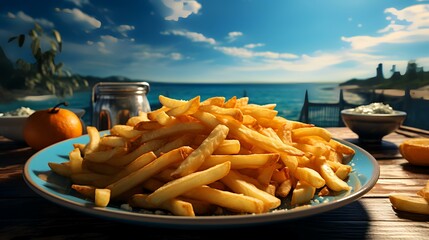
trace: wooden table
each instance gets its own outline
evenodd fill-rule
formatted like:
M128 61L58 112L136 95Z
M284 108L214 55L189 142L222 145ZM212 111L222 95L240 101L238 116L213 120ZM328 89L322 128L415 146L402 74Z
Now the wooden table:
M380 177L374 188L360 199L350 204L334 210L305 218L247 227L216 229L201 229L195 230L152 227L108 220L68 209L49 201L32 191L24 182L22 174L25 162L35 152L24 145L20 145L0 137L0 239L71 239L75 238L108 239L113 238L114 234L126 237L133 236L142 239L211 239L228 238L230 234L238 235L242 239L274 239L278 237L285 239L294 236L300 239L306 239L311 237L317 239L389 239L393 238L406 239L429 239L429 215L422 215L393 211L388 198L389 194L395 192L414 194L424 186L429 177L429 167L419 167L410 165L399 154L397 146L407 138L420 136L416 133L406 129L391 134L385 137L382 144L377 146L362 146L376 158L380 166ZM357 143L356 135L347 128L329 128L333 136Z

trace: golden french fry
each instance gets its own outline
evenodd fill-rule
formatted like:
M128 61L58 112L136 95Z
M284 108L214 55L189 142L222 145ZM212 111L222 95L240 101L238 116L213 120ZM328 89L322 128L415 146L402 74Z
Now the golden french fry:
M141 142L144 143L151 140L155 139L166 138L173 136L175 136L188 133L192 133L196 134L204 132L206 130L204 126L204 125L201 124L196 122L187 122L185 123L168 125L158 129L150 131L146 131L141 137Z
M238 154L240 151L240 143L238 140L234 139L226 139L214 150L213 154L222 155L229 155Z
M85 155L95 151L98 149L100 140L100 135L98 129L92 126L88 126L86 127L89 138L89 142L88 143L85 147L83 153Z
M145 153L138 157L130 163L122 168L114 167L116 171L115 173L112 172L109 179L104 179L96 180L93 185L102 186L107 186L111 184L140 169L149 163L156 159L156 156L152 151L150 152Z
M346 145L341 143L334 139L330 139L329 144L331 147L335 149L335 151L342 153L342 154L351 155L355 154L355 150L352 148Z
M272 119L276 116L277 116L278 112L279 111L275 110L269 108L263 107L256 105L252 105L248 104L248 105L240 107L239 109L243 112L243 114L249 115L257 119L261 118Z
M196 187L212 183L224 177L230 170L231 162L226 162L205 170L191 173L187 175L169 182L156 190L147 197L147 201L157 206L166 200L174 198Z
M178 177L182 176L182 177L194 172L201 166L206 158L211 155L216 148L221 144L228 134L229 130L225 125L217 125L212 131L206 139L202 142L200 146L191 153L179 166L172 174L173 177Z
M134 187L148 179L161 171L166 168L173 163L181 161L187 157L193 150L192 148L188 147L181 147L164 154L138 170L134 172L105 187L111 190L111 197L114 198L119 195Z
M123 155L126 153L126 149L123 147L115 147L108 150L102 151L96 151L85 154L84 159L85 161L89 161L99 163L105 162L112 158L116 157L117 156Z
M170 116L177 116L189 114L189 115L194 113L198 110L200 103L200 96L197 96L192 99L188 101L184 104L183 105L172 108L170 110L166 111L166 114Z
M342 191L346 190L347 191L351 190L351 187L344 181L338 177L332 169L327 163L324 163L320 165L320 171L319 169L320 175L325 179L327 187L334 191Z
M75 148L69 153L70 171L73 173L79 173L83 171L83 169L82 165L83 159L79 148Z
M207 112L217 115L227 115L232 117L237 120L241 122L243 121L243 114L241 110L237 108L227 108L221 107L214 105L201 105L199 108L200 111Z
M275 194L276 196L283 197L287 197L290 192L292 188L292 181L289 179L287 179L281 183L277 188Z
M111 134L112 134L123 137L129 139L133 139L137 138L142 135L143 131L136 130L133 126L123 125L117 124L119 125L114 125L110 130Z
M241 194L236 193L217 189L206 186L200 186L192 189L183 194L186 197L199 200L208 202L225 208L232 211L239 213L260 213L264 212L264 204L262 200L252 197Z
M170 199L162 203L158 206L154 206L150 203L147 200L147 194L135 194L130 198L129 203L132 207L138 207L150 209L163 209L168 211L177 216L195 216L195 212L194 212L192 204L190 203L176 198Z
M163 153L167 152L180 147L183 146L190 146L193 141L194 135L190 134L185 134L167 143L161 147L156 150L155 153L158 156Z
M224 105L225 101L225 97L219 96L215 96L217 97L211 97L206 99L199 104L202 105L213 105L218 106L220 107Z
M69 162L59 163L53 162L49 162L48 165L53 172L55 172L55 173L65 177L70 177L72 173Z
M165 144L167 140L168 139L157 139L146 142L146 143L139 146L138 148L131 152L125 155L109 159L106 163L110 165L119 167L124 166L130 163L143 154L153 151L155 151Z
M78 192L84 196L89 199L95 199L95 192L96 188L94 186L86 185L73 184L72 183L71 188Z
M254 185L245 181L245 180L240 178L240 175L236 174L234 170L230 170L228 174L220 180L222 182L235 192L239 193L259 199L264 202L264 211L269 211L267 210L273 209L279 206L281 202L280 199L266 192L259 189Z
M107 135L100 138L100 145L111 147L126 147L127 144L127 140L121 136Z
M102 207L106 207L110 201L110 189L106 189L96 188L95 191L95 195L94 200L95 206Z
M107 175L113 175L117 173L117 172L121 170L120 168L106 164L107 163L100 163L88 161L84 161L83 166L84 164L84 167L93 172L96 173Z
M184 105L189 102L185 100L179 100L167 97L163 95L159 95L158 99L159 101L165 109L171 108L169 109L179 107Z
M163 126L175 123L177 121L176 117L168 115L166 112L162 111L156 115L156 121L160 124L158 125Z
M315 187L314 187L307 183L302 181L298 181L296 186L292 193L291 205L293 206L305 204L309 202L314 196L315 192Z
M303 181L307 183L316 188L320 188L324 186L325 184L325 180L316 170L306 167L298 167L295 172L294 175L298 180Z
M220 121L230 129L231 134L243 141L259 147L270 152L275 152L286 153L292 155L302 156L303 152L290 145L287 145L282 142L275 139L272 139L268 137L263 135L258 132L248 128L236 120L231 118L218 118L219 122Z
M331 134L327 129L319 127L306 127L302 128L292 129L292 137L294 141L298 141L296 140L298 139L305 136L318 136L322 138L326 141L328 142L332 139L332 135Z
M398 210L403 211L422 214L429 214L429 201L424 198L420 196L412 196L396 194L392 194L388 197L393 207Z
M147 112L144 112L140 111L138 115L139 116L133 116L128 119L126 123L126 125L131 126L135 126L137 124L142 121L149 121Z
M264 154L254 154L242 155L236 154L238 155L212 155L205 159L204 163L201 165L201 169L205 169L227 161L231 161L231 169L254 168L259 168L267 165L271 165L275 163L279 160L280 156L278 153L268 153Z

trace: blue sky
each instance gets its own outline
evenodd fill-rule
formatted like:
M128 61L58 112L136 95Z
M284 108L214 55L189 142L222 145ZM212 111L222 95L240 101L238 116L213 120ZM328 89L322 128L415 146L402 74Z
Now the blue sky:
M429 66L429 0L304 0L296 1L274 0L149 0L145 1L53 0L28 1L20 0L3 0L0 10L0 45L11 60L21 57L28 59L29 49L21 49L7 41L11 36L28 31L37 21L46 30L57 29L63 37L63 49L57 60L63 62L68 70L78 74L105 77L115 75L160 82L336 82L341 82L354 78L366 78L374 76L378 64L383 63L385 77L390 77L393 64L403 74L409 60L414 60L428 72Z

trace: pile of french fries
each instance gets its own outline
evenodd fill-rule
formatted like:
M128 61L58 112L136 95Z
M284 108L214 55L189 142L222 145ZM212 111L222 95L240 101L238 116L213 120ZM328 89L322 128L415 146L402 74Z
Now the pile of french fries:
M147 209L155 211L162 210L169 214L180 216L193 216L231 214L257 214L273 211L286 201L291 208L309 204L314 197L336 194L345 191L350 191L351 187L346 182L352 167L344 163L345 157L352 157L355 153L354 149L332 138L330 132L323 128L278 116L275 103L262 105L250 103L248 97L213 97L202 100L199 95L189 100L180 100L160 95L159 100L162 106L158 109L131 117L126 124L112 126L108 134L101 134L95 127L87 126L89 142L74 144L68 161L61 163L49 162L49 166L53 172L71 179L73 189L94 202L95 206L104 207L112 203L128 204L133 208Z

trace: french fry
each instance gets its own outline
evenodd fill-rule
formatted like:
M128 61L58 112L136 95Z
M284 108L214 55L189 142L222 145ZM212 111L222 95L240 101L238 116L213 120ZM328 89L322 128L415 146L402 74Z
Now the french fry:
M264 204L262 200L252 197L232 192L211 188L207 186L200 186L192 189L183 194L186 197L199 200L208 202L216 205L221 206L229 210L239 213L260 213L264 212Z
M277 141L261 134L253 130L246 127L236 120L228 118L221 118L223 119L217 118L229 128L231 133L236 137L243 141L248 142L253 145L261 147L261 148L270 152L281 152L286 153L292 155L302 156L303 152L290 145L287 145L280 141Z
M142 135L143 131L136 130L133 126L126 125L122 125L118 124L119 125L114 125L110 130L111 133L115 135L123 137L129 139L135 139Z
M79 148L74 148L69 154L70 171L73 173L79 173L83 171L83 169L82 165L83 159Z
M116 157L117 156L123 155L126 153L126 149L123 147L115 147L108 150L102 151L95 151L85 154L84 159L86 160L84 161L89 161L99 163L105 162L112 158Z
M262 190L257 188L255 185L251 184L240 178L240 175L236 174L235 170L231 170L226 176L221 179L221 181L235 192L239 193L259 199L264 202L264 210L267 211L275 208L279 206L281 202L280 199Z
M188 133L194 133L196 134L204 132L206 130L205 128L202 124L194 122L186 122L188 123L176 124L168 125L158 129L150 131L146 131L141 137L141 142L144 143L151 140L156 139L167 138L173 136L175 136Z
M214 150L213 154L222 155L222 154L226 155L230 155L237 154L240 152L240 146L241 146L239 141L235 139L226 139Z
M111 147L126 147L127 141L126 139L120 136L108 135L100 138L100 145Z
M169 182L156 190L147 197L147 201L156 206L158 206L165 201L176 197L196 187L208 184L216 181L224 177L230 170L231 162L226 162L205 170L191 173L187 175Z
M146 153L155 151L165 144L167 140L165 139L157 139L146 142L146 143L141 145L136 149L133 151L122 156L116 157L109 159L106 163L113 166L119 167L127 165L141 155Z
M259 168L268 165L272 165L278 161L280 156L276 153L268 153L264 154L252 154L242 155L238 154L234 155L212 155L207 158L201 166L200 169L205 169L227 161L231 161L231 169L254 168Z
M110 200L110 189L102 189L97 188L95 189L95 193L94 200L95 206L100 207L105 207L109 204Z
M347 191L351 190L351 188L346 182L339 178L328 164L324 163L320 166L320 175L325 179L327 187L334 191Z
M320 188L324 186L326 184L325 180L317 171L307 167L298 167L295 172L295 176L298 180L306 182L312 186L316 188Z
M307 183L303 181L298 181L296 186L293 191L292 195L291 204L292 206L301 205L308 203L313 197L315 193L315 187L314 187Z
M88 143L85 147L83 153L85 155L95 151L98 149L100 141L100 135L98 129L92 126L88 126L86 127L89 138L90 139Z
M65 177L70 177L72 173L69 162L58 163L54 162L49 162L48 165L53 172L55 172L55 173Z
M192 148L188 147L181 147L164 154L158 158L146 165L142 168L130 174L111 184L106 187L111 190L111 197L113 198L121 194L143 182L159 172L166 168L173 163L181 161L187 157L193 150Z
M304 127L306 128L301 128L293 129L292 132L292 137L294 141L298 141L296 140L298 139L305 136L318 136L322 138L326 141L329 142L332 138L331 133L327 130L325 128L317 127Z
M200 96L197 96L192 99L184 103L183 105L172 108L170 110L166 111L166 114L170 116L178 116L182 115L191 114L195 113L198 109L200 104Z
M212 131L206 139L202 142L200 146L191 153L179 166L176 171L172 172L172 176L175 177L185 176L194 172L198 169L207 157L211 155L216 148L221 144L228 134L229 130L230 129L223 125L217 125Z
M132 207L137 207L151 209L163 209L168 211L172 213L177 216L190 216L194 217L195 215L192 204L188 202L179 199L173 198L161 203L159 206L155 206L148 202L147 199L148 194L135 194L130 198L129 203Z

